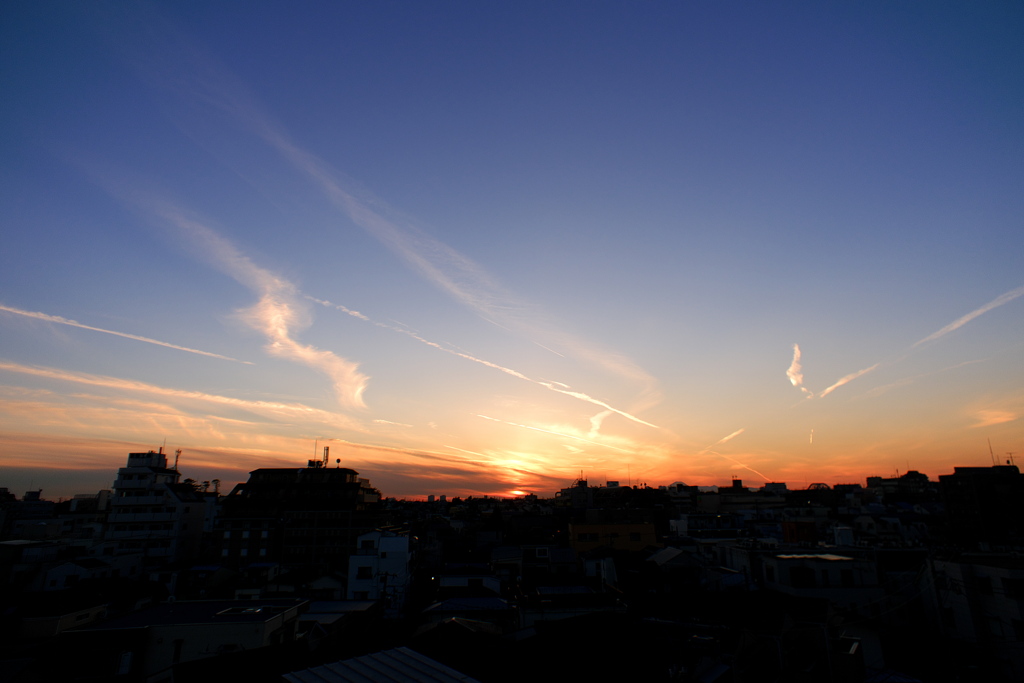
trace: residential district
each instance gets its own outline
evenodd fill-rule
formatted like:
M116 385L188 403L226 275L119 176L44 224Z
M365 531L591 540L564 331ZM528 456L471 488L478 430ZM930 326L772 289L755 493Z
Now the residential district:
M818 484L796 491L779 482L751 488L736 479L720 487L624 485L577 480L550 499L430 496L425 502L388 499L355 470L333 465L328 456L292 468L258 469L225 494L217 482L193 482L161 450L129 454L109 489L55 502L32 490L19 497L0 488L0 678L6 681L628 681L743 682L1024 681L1024 477L1016 466L958 467L934 481L916 471L857 484Z

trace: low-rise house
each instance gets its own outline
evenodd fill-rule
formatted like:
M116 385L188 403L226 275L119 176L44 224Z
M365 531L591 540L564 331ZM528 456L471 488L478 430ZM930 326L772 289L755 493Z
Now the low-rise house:
M127 680L174 681L173 667L177 664L243 651L249 654L255 651L295 642L300 616L310 604L304 600L283 599L248 602L230 601L181 601L171 602L88 627L63 633L57 647L69 660L67 665L78 677L91 676L96 680L113 680L118 676L125 676Z
M408 531L404 529L387 527L359 535L357 547L349 558L347 600L383 600L388 614L395 617L400 616L405 606L412 579L412 553Z
M772 554L761 558L764 588L799 597L827 599L830 604L871 617L880 613L884 594L883 588L879 585L875 563L870 559L830 553L816 553L797 552Z
M926 604L931 623L936 626L942 635L978 647L983 658L996 663L1008 680L1024 680L1024 559L1015 554L967 553L959 555L930 558L927 562L927 573L920 584L927 597Z

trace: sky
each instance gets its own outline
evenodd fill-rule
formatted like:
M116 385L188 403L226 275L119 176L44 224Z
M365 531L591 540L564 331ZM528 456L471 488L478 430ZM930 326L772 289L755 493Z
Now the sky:
M287 2L10 2L0 8L0 487L55 498L109 487L130 451L179 450L182 475L232 486L257 467L301 467L328 447L330 464L354 468L389 496L551 494L575 481L689 485L853 483L915 469L935 478L960 466L988 466L1024 454L1024 5L1000 2Z

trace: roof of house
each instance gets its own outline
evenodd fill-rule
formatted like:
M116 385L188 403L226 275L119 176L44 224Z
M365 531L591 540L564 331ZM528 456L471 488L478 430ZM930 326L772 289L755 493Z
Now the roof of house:
M263 599L255 601L207 600L166 602L143 611L132 613L87 628L91 630L101 630L125 628L141 628L159 625L210 624L241 623L239 622L263 623L290 609L304 606L307 601L299 599Z
M293 683L418 683L422 681L435 681L439 683L478 683L474 679L406 647L393 649L290 673L283 676L284 680Z

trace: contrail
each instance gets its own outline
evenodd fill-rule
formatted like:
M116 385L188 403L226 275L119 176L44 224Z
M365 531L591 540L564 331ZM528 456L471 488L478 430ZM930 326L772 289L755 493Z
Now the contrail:
M1005 293L981 307L967 314L939 330L915 343L911 348L915 348L921 345L939 338L961 327L974 319L991 310L1024 295L1024 285Z
M727 442L745 432L745 428L741 428L715 442L704 449L698 452L698 455L708 452L714 447Z
M399 423L387 420L381 419L375 419L371 422L379 424L393 425L403 427L411 428L414 426L409 424L403 423Z
M69 319L40 312L32 312L0 304L0 310L14 314L45 321L112 335L205 356L252 365L252 362L241 360L223 355L182 346L142 336L100 328L88 325Z
M697 453L697 455L702 455L707 453L711 453L736 464L754 473L763 478L767 483L772 480L754 469L733 458L712 450L714 447L727 442L745 432L745 428L741 428L715 442Z
M485 459L481 461L469 461L472 462L477 462L483 464L490 464L491 460L489 457L483 454L468 450L456 447L450 445L444 444L443 446L450 449L477 456Z
M874 370L879 367L880 363L871 366L847 375L843 377L820 393L817 398L823 398L836 389Z
M910 346L911 351L927 343L938 339L956 330L989 311L1010 302L1024 294L1024 285L1005 293ZM823 398L836 389L878 368L883 363L876 364L845 376L821 392L816 396L802 385L803 379L801 361L801 353L798 345L794 344L794 355L793 360L786 374L794 386L798 387L807 394L809 398ZM877 395L892 387L908 383L926 374L917 377L907 379L875 389L870 395ZM895 361L889 361L888 365L904 359L905 355Z
M421 343L436 349L499 371L509 375L545 388L551 391L572 397L598 406L622 416L630 420L659 430L658 426L643 420L627 412L611 406L605 402L590 396L582 392L572 391L568 385L552 380L544 381L534 379L518 371L444 346L436 342L431 341L408 329L373 320L361 313L355 316L381 328L390 330L410 337ZM355 313L343 306L324 300L314 298L307 295L308 299L327 307L332 307L352 315Z
M753 468L750 467L735 459L717 452L718 451L710 451L710 453L717 455L738 465L743 468L748 470L756 474L761 477L767 482L771 482L771 479L762 473Z
M623 452L630 452L625 449L593 441L580 437L550 430L540 428L507 421L479 414L477 416L485 419L526 429L550 434L566 438L573 439L601 447L609 448Z

